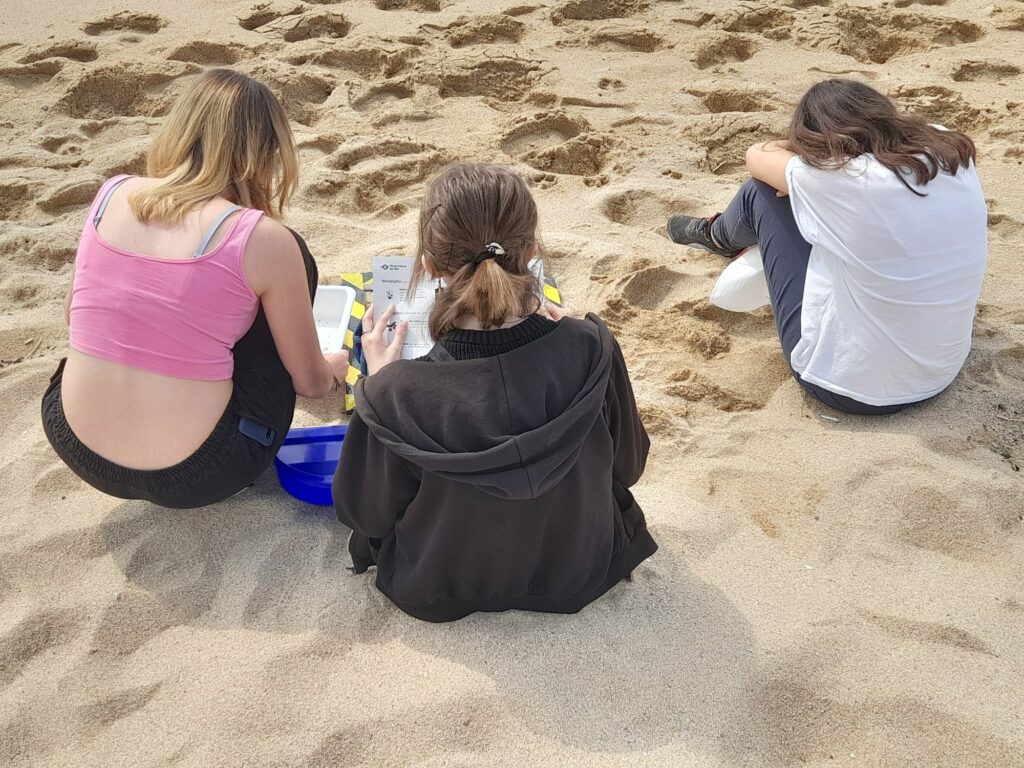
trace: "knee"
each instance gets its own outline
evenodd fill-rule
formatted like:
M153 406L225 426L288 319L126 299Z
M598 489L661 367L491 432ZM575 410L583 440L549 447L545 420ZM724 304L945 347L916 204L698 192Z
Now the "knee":
M741 190L747 200L752 201L760 197L764 197L769 198L773 201L777 199L776 190L769 185L755 178L749 178L744 184Z

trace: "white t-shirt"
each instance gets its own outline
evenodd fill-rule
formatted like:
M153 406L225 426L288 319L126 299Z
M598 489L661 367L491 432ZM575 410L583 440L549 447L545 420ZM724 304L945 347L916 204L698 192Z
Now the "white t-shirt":
M915 196L871 154L855 158L841 169L824 170L811 167L797 156L787 163L786 174L794 216L802 236L812 245L805 284L802 311L802 335L791 356L791 366L806 381L869 405L890 405L917 402L939 393L953 381L969 353L973 321L987 259L987 209L974 164L953 175L943 172L925 186L915 188L928 196Z

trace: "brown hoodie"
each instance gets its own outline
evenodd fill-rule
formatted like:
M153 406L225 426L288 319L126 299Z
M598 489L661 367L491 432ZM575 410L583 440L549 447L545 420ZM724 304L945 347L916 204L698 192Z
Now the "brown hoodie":
M595 315L584 320L562 319L554 330L507 353L476 359L456 360L439 344L422 360L396 362L356 384L356 411L350 423L332 490L339 519L353 529L349 547L357 574L377 565L376 585L406 613L428 621L453 621L476 611L528 610L573 613L606 592L658 548L629 489L643 472L650 443L638 415L624 360L613 335Z

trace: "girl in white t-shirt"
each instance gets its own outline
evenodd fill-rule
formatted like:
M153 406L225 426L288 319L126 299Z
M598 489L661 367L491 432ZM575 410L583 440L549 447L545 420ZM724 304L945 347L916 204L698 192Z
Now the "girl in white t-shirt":
M800 384L825 404L853 414L891 413L939 394L953 381L969 353L973 320L987 259L987 210L975 169L975 146L969 137L899 111L889 99L856 80L835 79L817 83L799 101L787 139L752 146L745 157L751 177L723 213L707 218L673 216L667 226L674 242L731 257L756 244L760 247L779 336L789 364Z

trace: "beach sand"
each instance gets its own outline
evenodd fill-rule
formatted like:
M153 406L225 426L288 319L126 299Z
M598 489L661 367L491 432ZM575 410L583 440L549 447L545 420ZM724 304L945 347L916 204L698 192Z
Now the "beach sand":
M745 4L632 0L353 0L346 2L137 2L4 0L0 18L0 634L0 764L7 766L976 766L1024 766L1024 346L1024 75L1024 3L929 0L849 5L821 0ZM574 311L601 313L620 337L654 446L647 472L635 490L661 548L632 578L577 615L481 614L447 626L408 619L347 566L346 531L327 509L305 506L282 492L271 470L250 490L214 508L182 512L108 498L86 486L56 459L39 426L39 397L67 344L61 306L86 207L102 180L122 171L143 172L147 140L190 74L224 64L261 78L282 96L301 144L302 186L286 221L309 240L324 282L369 266L372 255L413 250L417 207L427 178L454 158L511 164L527 175L540 207L548 261ZM991 256L970 358L955 385L933 403L889 418L857 418L829 412L804 395L787 373L769 313L730 314L710 306L707 296L723 261L670 243L662 232L668 214L719 211L741 181L745 146L783 130L796 99L812 83L832 74L862 78L907 106L975 137L990 213ZM339 401L299 402L298 424L338 420Z

